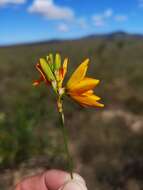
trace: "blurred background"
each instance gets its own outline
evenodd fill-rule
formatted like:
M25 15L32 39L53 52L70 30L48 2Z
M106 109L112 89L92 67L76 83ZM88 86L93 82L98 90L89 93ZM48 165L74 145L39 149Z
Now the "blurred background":
M58 127L58 114L57 114L55 97L50 89L43 84L37 88L32 87L32 81L38 77L35 65L40 57L44 57L50 52L54 53L59 52L63 57L69 57L70 61L66 81L75 68L86 58L90 57L91 63L87 74L102 81L95 91L101 98L106 107L102 109L86 109L81 107L66 97L64 104L66 122L66 126L70 135L70 149L74 159L75 171L79 173L85 178L89 189L107 190L139 190L143 189L143 26L142 22L143 16L143 0L122 0L118 1L106 0L91 0L87 1L77 0L0 0L0 190L10 190L21 178L52 168L67 169L67 159L64 151L62 134Z

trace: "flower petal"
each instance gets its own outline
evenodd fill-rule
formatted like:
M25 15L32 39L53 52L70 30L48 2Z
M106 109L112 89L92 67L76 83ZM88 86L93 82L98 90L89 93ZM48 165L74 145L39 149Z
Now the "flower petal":
M52 84L50 82L46 77L42 69L40 64L38 62L36 65L36 69L39 71L40 75L41 75L39 79L34 81L32 84L34 86L38 86L42 81L46 81L45 82L47 85Z
M89 90L84 93L80 95L83 97L87 96L85 97L90 96L91 97L92 95L95 100L96 98L96 102L97 101L101 99L99 96L95 95L93 90Z
M67 72L68 59L69 58L65 58L64 60L63 67L63 81Z
M104 107L104 105L98 102L96 101L100 99L98 96L94 95L89 95L85 94L81 95L77 96L79 95L72 95L74 94L70 95L72 98L80 104L84 106L91 107Z
M79 65L79 66L72 75L67 83L67 89L73 88L71 87L73 86L77 83L79 82L84 78L87 71L88 66L89 62L89 59L86 59L84 62Z
M44 80L47 80L45 75L39 63L36 64L36 68L40 73L41 75Z
M64 79L67 72L67 68L68 60L67 58L63 60L65 61L64 62L62 68L59 69L59 77L60 81L59 82L59 86L61 87Z
M62 68L60 70L60 79L63 81L67 72L67 68L68 60L67 57L64 61Z
M71 85L73 86L69 89L70 93L75 93L80 94L89 90L92 90L99 82L99 80L91 78L86 78L88 77L85 78L78 83L73 85Z
M39 80L35 80L32 84L33 86L37 86L44 80L41 80L41 77Z

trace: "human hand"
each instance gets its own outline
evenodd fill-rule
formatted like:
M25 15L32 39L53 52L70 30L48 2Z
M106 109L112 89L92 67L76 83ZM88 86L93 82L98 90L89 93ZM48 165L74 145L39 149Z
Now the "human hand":
M77 174L75 174L73 175L73 179L71 179L70 175L66 172L58 170L50 170L41 174L30 177L25 179L17 185L15 190L87 190L87 188L85 182L83 178Z

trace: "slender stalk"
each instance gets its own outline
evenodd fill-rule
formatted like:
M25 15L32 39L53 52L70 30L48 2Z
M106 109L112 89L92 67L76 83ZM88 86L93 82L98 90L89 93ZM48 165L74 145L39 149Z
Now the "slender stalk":
M64 114L62 104L62 100L59 96L58 105L58 107L60 119L60 125L62 132L64 141L65 151L67 155L67 158L69 163L69 167L71 179L73 179L73 163L72 158L70 154L68 143L68 135L67 130L64 124Z

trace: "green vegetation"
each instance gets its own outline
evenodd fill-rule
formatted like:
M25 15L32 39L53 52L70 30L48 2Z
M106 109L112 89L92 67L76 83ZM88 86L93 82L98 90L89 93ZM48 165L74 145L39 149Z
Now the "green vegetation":
M40 159L41 157L46 158L46 168L57 167L64 169L66 166L66 160L63 148L62 136L58 128L58 115L56 109L56 105L55 98L49 88L46 88L44 84L37 88L32 87L32 81L38 77L38 74L34 67L40 57L45 57L49 53L59 52L64 57L68 56L70 61L68 66L69 72L67 78L81 61L88 57L91 61L89 72L92 76L101 80L101 84L96 89L96 94L102 97L102 100L105 104L105 109L92 110L82 108L67 98L65 101L65 106L66 124L70 133L72 148L73 146L73 154L78 171L79 165L81 165L80 171L87 180L90 189L98 189L102 190L107 189L121 189L136 190L143 188L142 177L143 166L142 162L143 158L143 90L142 86L143 82L143 38L129 35L122 36L110 35L111 36L93 37L78 40L64 41L53 41L46 43L5 47L0 48L0 112L0 168L4 170L9 168L20 168L22 163L34 158ZM45 167L41 160L39 167ZM139 126L138 122L142 128L134 128L134 126ZM0 184L0 188L6 188ZM116 110L120 110L119 114Z

